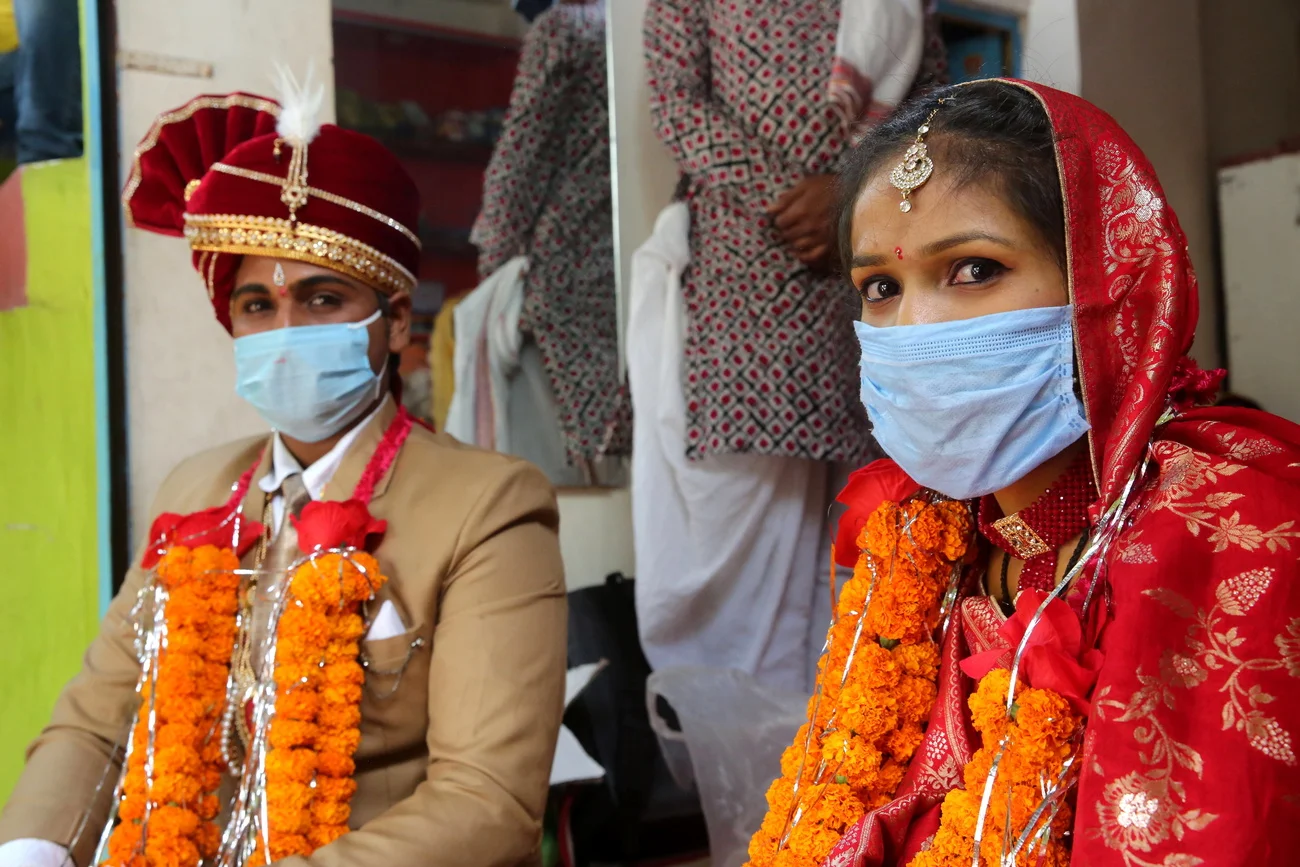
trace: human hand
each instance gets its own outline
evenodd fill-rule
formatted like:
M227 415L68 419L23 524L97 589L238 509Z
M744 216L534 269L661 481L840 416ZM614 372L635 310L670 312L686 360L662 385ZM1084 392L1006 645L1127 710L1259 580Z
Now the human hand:
M828 268L835 243L835 234L832 222L832 210L834 199L834 174L808 175L780 196L767 210L780 237L790 247L801 262L815 267Z

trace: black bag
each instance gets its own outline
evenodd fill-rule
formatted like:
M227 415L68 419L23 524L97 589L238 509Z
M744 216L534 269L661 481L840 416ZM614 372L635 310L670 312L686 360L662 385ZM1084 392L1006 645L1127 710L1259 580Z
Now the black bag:
M707 852L707 833L697 793L684 791L672 780L649 722L645 688L651 669L639 643L632 579L613 573L603 584L569 593L569 668L605 660L607 664L567 709L564 721L585 749L607 772L602 784L574 787L567 831L572 834L575 862L633 862L641 860L695 857Z

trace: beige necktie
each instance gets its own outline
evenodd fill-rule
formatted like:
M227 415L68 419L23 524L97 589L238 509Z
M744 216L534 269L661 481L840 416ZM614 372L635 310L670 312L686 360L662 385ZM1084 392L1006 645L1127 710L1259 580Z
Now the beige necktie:
M265 653L268 624L273 608L287 580L287 570L300 556L297 533L289 516L300 516L303 508L312 498L303 481L301 473L294 473L283 480L279 493L283 504L281 524L264 557L254 597L251 633L253 654L252 663L254 671L260 672Z

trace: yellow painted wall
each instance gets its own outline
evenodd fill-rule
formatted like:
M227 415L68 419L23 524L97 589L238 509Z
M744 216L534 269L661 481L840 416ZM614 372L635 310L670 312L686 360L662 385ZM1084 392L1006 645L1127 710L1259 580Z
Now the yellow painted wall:
M46 722L57 693L78 668L85 648L96 633L99 605L93 272L90 173L87 158L27 166L22 176L27 246L27 306L0 313L0 594L0 804L6 800L22 768L25 747Z
M6 799L22 767L24 748L46 721L56 694L78 667L83 650L95 634L98 611L94 367L89 179L85 158L32 166L22 172L28 254L27 307L0 313L0 590L3 594L0 634L0 803Z

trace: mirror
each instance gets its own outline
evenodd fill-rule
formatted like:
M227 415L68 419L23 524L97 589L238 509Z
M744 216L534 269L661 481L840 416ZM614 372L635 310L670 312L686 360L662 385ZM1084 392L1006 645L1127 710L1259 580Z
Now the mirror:
M619 486L626 482L625 457L631 450L630 402L619 371L604 1L505 0L334 0L334 46L338 124L378 137L401 158L421 191L423 256L415 300L414 342L402 358L403 401L412 412L463 441L525 458L540 467L557 487Z

